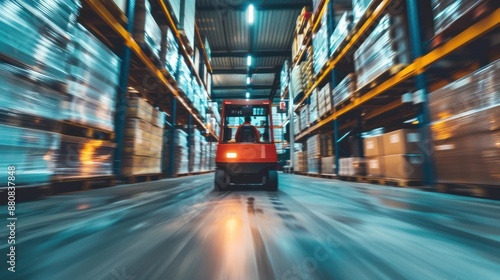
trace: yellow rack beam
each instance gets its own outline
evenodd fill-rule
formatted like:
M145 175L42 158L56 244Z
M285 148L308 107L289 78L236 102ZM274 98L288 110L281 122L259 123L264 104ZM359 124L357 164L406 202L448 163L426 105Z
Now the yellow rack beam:
M135 41L130 34L102 4L99 0L86 0L89 5L94 11L97 14L114 30L117 32L124 41L125 45L129 47L146 66L149 72L155 76L174 96L185 108L189 112L193 115L194 119L201 125L203 129L208 130L203 122L197 115L193 114L193 110L181 97L179 93L167 80L163 74L145 54L140 47ZM217 137L212 130L210 132L217 140Z
M312 29L312 33L314 33L318 30L321 20L322 17L325 12L329 2L329 0L322 0L322 1L318 6L319 11L318 15L314 18L314 22L315 21Z
M171 15L164 1L162 0L157 0L160 5L161 9L165 15L167 19L169 26L173 31L173 32L179 43L179 47L184 58L188 63L191 67L193 69L194 73L192 73L197 79L200 85L204 86L207 95L207 99L211 101L210 95L206 86L202 81L198 74L194 69L195 69L194 64L185 47L179 32ZM194 46L194 41L193 44Z
M300 106L310 96L314 89L318 87L319 84L323 82L333 69L352 49L365 35L372 25L374 25L377 21L383 14L387 7L388 7L392 0L383 0L371 14L363 24L351 38L347 44L337 56L332 58L326 63L327 67L323 73L318 77L312 87L306 92L304 96L297 105Z
M414 60L412 63L395 75L364 95L356 99L350 104L335 112L330 116L298 135L296 138L298 140L304 137L323 126L381 94L393 87L408 79L424 72L427 67L439 60L487 33L500 25L500 7L488 16L476 23L448 41L427 54Z
M205 65L206 65L209 72L213 74L213 70L210 62L208 58L208 55L206 51L204 43L202 40L197 24L195 24L195 29L196 35L202 49L203 55L205 59Z

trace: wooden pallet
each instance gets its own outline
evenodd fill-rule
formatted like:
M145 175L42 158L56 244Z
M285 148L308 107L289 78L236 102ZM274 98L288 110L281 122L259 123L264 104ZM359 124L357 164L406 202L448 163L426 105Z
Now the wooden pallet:
M149 174L144 174L130 175L126 175L121 178L126 182L126 183L131 184L142 182L148 182L162 179L163 178L163 174L159 173L153 173Z
M334 111L333 109L328 109L330 110L327 110L324 114L319 117L320 120L326 119L328 117L332 115Z
M93 128L88 126L67 121L64 121L59 124L58 132L65 135L80 137L83 137L92 139L109 141L113 141L115 137L115 133L110 131L105 131L97 128Z
M470 26L486 16L492 12L496 9L498 4L495 5L495 0L484 0L479 3L473 8L460 17L454 20L454 22L449 25L443 30L441 31L432 38L430 44L431 48L436 48L447 42L451 38L457 35L465 29L463 28Z
M364 177L364 182L374 184L390 186L407 187L412 187L423 186L423 180L408 179L390 178L374 177L366 176L368 177Z
M195 43L193 42L190 42L186 35L185 31L183 30L179 30L179 35L180 33L181 39L182 41L186 51L187 51L188 55L193 55L194 53L194 51L190 44Z
M359 183L364 182L364 180L363 176L347 176L341 175L337 177L339 180L351 182L355 182Z
M444 193L448 193L465 195L477 197L488 198L500 199L500 188L498 185L476 184L465 183L443 182L438 182L435 186L436 191Z
M392 66L388 69L381 73L370 81L358 89L357 92L361 94L361 95L369 91L378 86L402 70L407 67L407 64L402 63L404 64L397 64Z
M94 188L103 187L110 187L116 185L116 177L113 175L106 175L102 176L98 176L90 177L79 176L71 177L55 176L52 180L50 185L45 188L46 194L48 194L77 191L86 191Z

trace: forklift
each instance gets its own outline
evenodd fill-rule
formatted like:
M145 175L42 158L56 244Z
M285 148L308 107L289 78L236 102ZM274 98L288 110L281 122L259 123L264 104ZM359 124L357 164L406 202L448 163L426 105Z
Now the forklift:
M261 187L273 191L278 191L278 158L274 141L271 100L253 100L243 99L241 100L224 100L222 105L221 126L221 131L216 156L216 169L214 183L214 189L217 191L222 191L234 186ZM244 122L245 119L251 122Z

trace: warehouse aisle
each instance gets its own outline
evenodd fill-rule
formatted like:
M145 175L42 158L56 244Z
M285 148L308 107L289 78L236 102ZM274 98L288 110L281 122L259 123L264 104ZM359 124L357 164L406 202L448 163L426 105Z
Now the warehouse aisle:
M16 276L20 279L402 279L497 279L500 267L500 202L406 189L352 183L284 174L280 175L280 190L276 193L264 191L242 190L217 193L212 191L212 174L207 174L63 195L18 205L17 250ZM6 272L2 270L0 279L12 279ZM1 235L6 237L6 229L2 226ZM6 242L0 248L6 250Z

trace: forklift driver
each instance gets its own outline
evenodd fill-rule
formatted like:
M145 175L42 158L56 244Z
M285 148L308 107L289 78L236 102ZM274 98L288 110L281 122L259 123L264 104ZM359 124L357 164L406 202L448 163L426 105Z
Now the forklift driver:
M251 123L251 117L249 116L245 116L245 122L241 125L238 128L235 137L236 142L260 142L260 134L258 130Z

